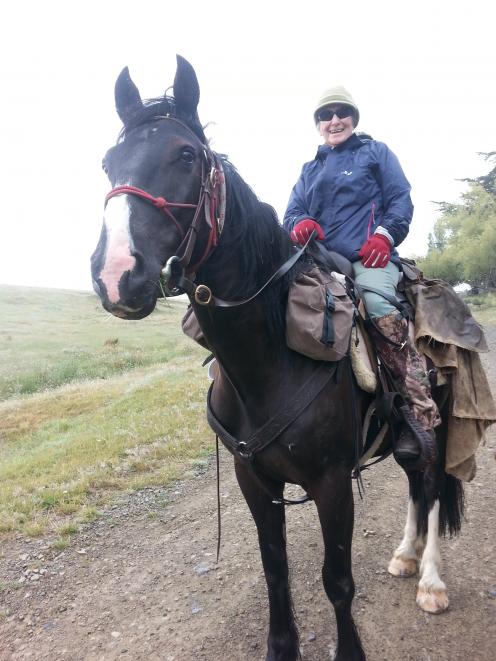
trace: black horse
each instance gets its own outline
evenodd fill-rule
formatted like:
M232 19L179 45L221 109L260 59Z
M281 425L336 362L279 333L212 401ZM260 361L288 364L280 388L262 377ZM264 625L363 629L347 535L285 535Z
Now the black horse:
M256 523L269 600L270 614L267 660L288 661L299 658L299 641L293 615L286 553L284 484L299 484L316 503L325 545L323 584L336 613L338 637L336 660L345 661L366 659L350 612L355 589L350 566L354 511L351 474L357 462L357 430L371 397L358 388L347 357L335 364L321 364L292 351L285 344L285 308L289 283L307 264L305 259L288 263L296 251L271 206L261 203L225 157L211 152L198 117L199 86L193 68L179 56L172 97L164 96L143 103L126 67L116 82L116 107L124 126L116 145L107 152L102 164L113 186L107 198L102 234L92 258L92 280L106 310L120 317L139 320L152 312L162 292L161 275L165 265L167 287L187 292L209 348L220 366L209 396L209 420L233 455L237 479ZM447 608L446 588L439 577L438 533L447 525L452 532L460 526L459 485L442 470L444 427L439 433L440 456L426 490L422 471L410 473L410 504L405 536L390 564L390 572L401 577L414 574L424 545L418 600L423 609L436 612Z

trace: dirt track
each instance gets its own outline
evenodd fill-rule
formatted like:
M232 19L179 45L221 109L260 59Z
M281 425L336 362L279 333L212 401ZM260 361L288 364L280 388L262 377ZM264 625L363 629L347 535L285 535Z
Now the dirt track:
M71 548L59 554L49 550L49 540L15 540L4 545L0 562L0 578L6 588L0 594L0 660L50 659L93 660L117 659L179 661L202 660L239 661L264 659L267 616L265 584L261 570L254 526L236 485L229 455L222 452L221 482L223 531L221 561L215 566L216 532L215 472L213 464L195 478L181 483L171 490L157 489L142 491L111 508L76 537ZM390 459L366 476L366 496L362 502L357 497L354 548L354 575L358 591L353 610L369 661L428 660L490 661L496 658L496 571L494 559L496 533L494 500L496 432L492 430L478 453L478 475L466 488L467 513L461 536L443 543L444 577L451 601L450 610L439 617L421 612L415 604L415 578L397 580L386 573L387 563L402 534L407 500L407 483L402 473ZM288 509L288 539L294 598L304 661L330 659L335 645L334 617L321 585L322 542L313 504ZM496 329L487 329L493 353L482 358L496 393Z

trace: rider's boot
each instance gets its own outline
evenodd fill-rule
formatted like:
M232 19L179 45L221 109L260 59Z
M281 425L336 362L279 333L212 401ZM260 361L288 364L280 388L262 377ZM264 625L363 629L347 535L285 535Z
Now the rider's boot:
M391 374L397 389L407 403L399 408L404 423L394 449L395 458L400 462L418 461L421 457L428 463L434 461L437 449L434 430L441 422L438 408L432 397L430 383L424 360L416 348L413 340L408 333L408 320L396 312L373 319L371 331L379 356Z

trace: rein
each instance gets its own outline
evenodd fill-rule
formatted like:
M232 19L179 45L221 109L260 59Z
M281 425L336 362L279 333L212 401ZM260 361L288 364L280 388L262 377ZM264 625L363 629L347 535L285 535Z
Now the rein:
M234 301L228 301L214 296L208 286L202 284L198 285L184 275L179 279L178 284L182 290L193 296L197 304L205 306L210 305L225 308L236 307L244 305L252 301L260 295L269 285L274 284L284 276L297 262L302 256L313 238L313 234L304 245L277 269L262 286L259 290L249 297L245 299Z

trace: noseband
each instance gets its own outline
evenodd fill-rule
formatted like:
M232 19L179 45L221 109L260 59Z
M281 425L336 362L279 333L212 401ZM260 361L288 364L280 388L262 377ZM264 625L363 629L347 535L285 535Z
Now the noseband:
M164 197L155 197L143 190L134 186L122 185L114 188L105 196L105 208L110 198L123 194L130 194L143 199L164 212L174 223L182 239L184 239L185 233L170 210L170 207L187 208L198 208L197 204L176 203L167 201Z
M164 197L155 197L146 191L137 187L129 185L122 185L114 187L105 197L105 207L111 198L121 195L132 195L145 201L164 213L174 224L181 238L181 242L177 249L177 254L168 260L165 270L170 278L174 262L185 272L189 274L194 273L209 256L217 245L223 228L225 211L225 185L223 169L219 159L207 146L202 144L203 152L200 192L198 202L194 204L167 201ZM203 217L209 229L209 235L204 252L200 260L191 266L190 262L198 235L198 230L203 211ZM196 209L191 223L185 232L172 212L171 208L185 208ZM165 119L178 122L181 126L193 134L198 141L198 138L188 126L176 118L165 116L160 116L153 119Z

